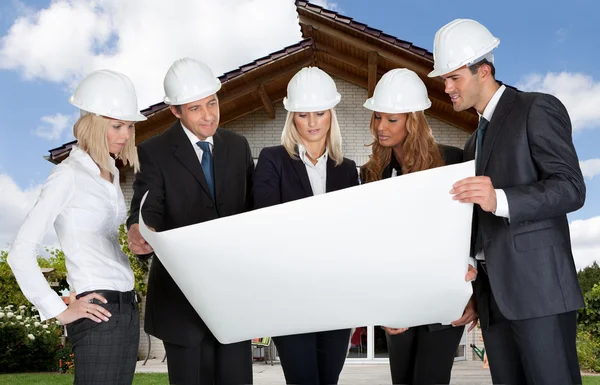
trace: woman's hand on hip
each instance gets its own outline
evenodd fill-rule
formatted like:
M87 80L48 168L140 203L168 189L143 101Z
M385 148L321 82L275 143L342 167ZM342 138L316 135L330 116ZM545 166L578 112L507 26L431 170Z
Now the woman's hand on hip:
M97 299L103 303L107 303L106 299L98 293L91 293L78 299L72 299L66 310L56 316L56 319L63 324L66 325L83 318L87 318L96 322L99 323L103 321L108 321L111 314L108 310L99 305L92 303L92 299Z

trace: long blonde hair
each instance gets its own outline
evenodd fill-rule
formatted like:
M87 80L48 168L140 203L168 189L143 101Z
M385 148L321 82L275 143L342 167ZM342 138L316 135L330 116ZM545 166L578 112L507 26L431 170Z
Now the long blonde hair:
M327 140L326 144L328 152L328 157L334 160L336 166L341 164L343 162L342 143L341 131L335 110L332 107L329 111L331 112L331 118L330 129L327 135ZM293 158L298 158L297 145L302 144L301 139L294 122L294 112L288 112L281 137L281 142L290 156Z
M109 149L107 137L107 130L111 123L110 119L93 114L86 114L78 119L73 128L73 133L78 142L80 148L87 153L98 165L102 169L112 173ZM138 172L140 168L135 142L135 128L131 136L120 153L116 155L117 159L121 159L124 165L130 164L134 168L134 172Z
M406 124L407 135L402 146L402 158L399 163L401 164L403 174L425 170L445 165L440 149L433 136L432 131L427 121L423 111L408 113ZM374 138L372 142L368 145L372 147L372 152L367 163L361 167L361 180L365 182L369 182L381 180L383 171L391 161L393 155L393 151L392 147L385 147L379 144L378 137L374 123L375 113L372 114L370 125L370 130Z

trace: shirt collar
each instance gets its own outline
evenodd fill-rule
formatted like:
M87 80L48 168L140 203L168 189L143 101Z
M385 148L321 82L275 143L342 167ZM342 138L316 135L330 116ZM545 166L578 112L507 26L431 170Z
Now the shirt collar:
M200 139L188 129L185 127L183 123L181 123L184 132L192 144L193 146L197 146L197 142L201 140ZM213 136L211 136L202 141L208 142L211 144L211 148L214 147Z
M315 165L309 160L307 155L307 151L304 146L303 147L300 143L298 146L298 153L300 158L303 162L304 163L310 166L315 167ZM326 162L328 159L328 151L327 146L323 155L317 159L317 164L319 164L322 160Z
M499 101L502 95L506 88L506 86L502 84L494 94L488 103L483 112L484 113L479 116L485 118L489 123L491 120L493 115Z
M86 168L96 173L96 174L100 174L100 168L88 153L80 148L79 145L74 145L71 149L69 156L76 160ZM118 170L115 165L115 160L109 155L109 160L112 170L112 175L117 175Z

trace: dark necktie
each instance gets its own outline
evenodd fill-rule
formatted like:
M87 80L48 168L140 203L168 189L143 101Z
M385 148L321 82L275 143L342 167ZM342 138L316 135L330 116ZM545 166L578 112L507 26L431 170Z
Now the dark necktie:
M476 159L476 166L477 174L480 174L481 168L480 164L482 152L482 147L485 134L488 127L489 123L485 118L481 117L478 124L477 133L477 145L476 150L477 154Z
M477 175L480 175L482 171L480 163L483 150L482 146L486 130L487 130L489 123L485 118L481 117L479 123L477 131L476 164ZM480 252L483 246L482 243L482 237L481 232L479 226L479 212L476 207L475 212L475 219L474 223L475 229L475 238L474 253L473 258Z
M210 150L210 143L203 141L198 141L197 144L202 150L203 152L201 161L201 165L213 200L215 199L214 176L213 167L213 156Z

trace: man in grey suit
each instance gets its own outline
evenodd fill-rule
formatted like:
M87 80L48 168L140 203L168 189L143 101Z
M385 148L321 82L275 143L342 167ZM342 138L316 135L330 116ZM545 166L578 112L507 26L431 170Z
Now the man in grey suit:
M466 143L464 152L465 160L476 160L476 176L456 182L451 192L456 200L474 204L472 247L471 256L477 259L478 276L475 282L475 296L493 381L504 384L581 384L576 348L576 311L584 305L573 259L566 214L582 207L585 199L585 187L576 152L572 143L571 124L567 111L558 99L548 94L520 92L496 82L492 51L500 42L484 26L473 20L458 19L441 28L436 34L434 42L434 70L429 76L442 76L456 112L474 107L481 117L478 129Z

